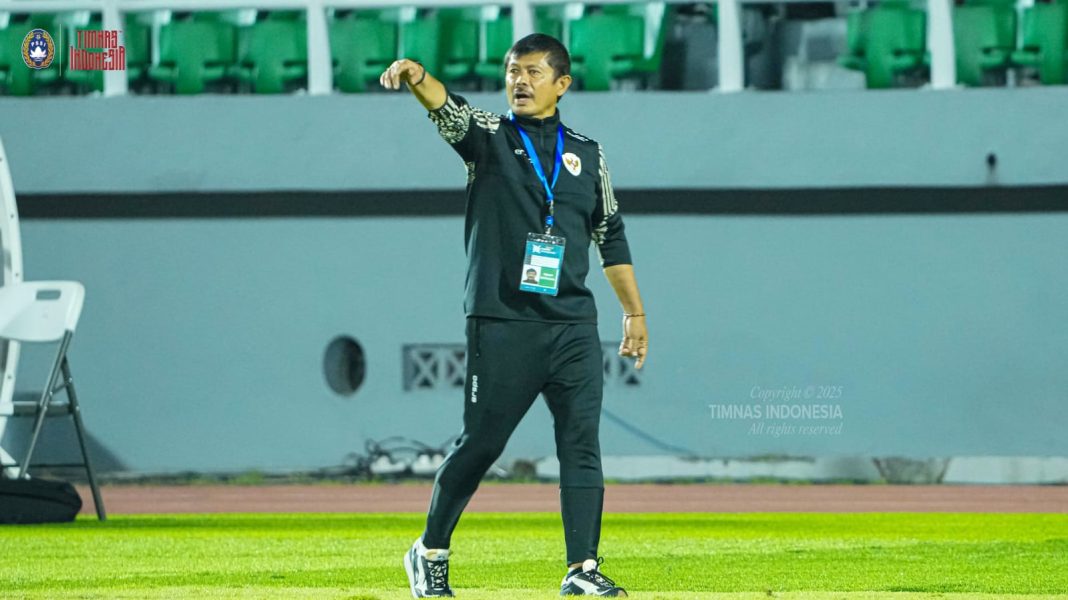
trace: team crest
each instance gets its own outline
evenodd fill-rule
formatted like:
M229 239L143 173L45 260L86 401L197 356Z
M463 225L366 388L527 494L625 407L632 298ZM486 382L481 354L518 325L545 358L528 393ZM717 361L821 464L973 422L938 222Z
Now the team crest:
M568 152L562 156L563 163L569 172L574 176L578 176L581 171L581 161L579 157L573 153Z
M25 37L22 46L22 56L25 63L29 68L38 70L48 68L51 64L55 56L55 46L53 40L47 31L40 29L32 29Z

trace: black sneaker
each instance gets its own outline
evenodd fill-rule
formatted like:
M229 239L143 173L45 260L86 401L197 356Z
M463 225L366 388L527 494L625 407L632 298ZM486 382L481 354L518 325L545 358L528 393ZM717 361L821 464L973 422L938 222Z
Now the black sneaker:
M448 564L449 550L429 550L424 547L420 537L413 545L405 555L404 564L413 598L438 597L455 597L448 583Z
M624 589L617 586L614 582L599 571L599 566L603 562L603 558L585 560L581 567L570 570L564 578L561 584L560 596L575 595L589 595L611 597L627 597L628 595Z

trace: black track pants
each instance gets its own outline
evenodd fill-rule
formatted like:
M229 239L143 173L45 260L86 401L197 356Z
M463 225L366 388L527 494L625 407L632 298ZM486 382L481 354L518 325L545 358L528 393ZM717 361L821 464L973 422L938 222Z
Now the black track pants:
M557 324L472 317L467 320L467 377L464 400L463 431L437 473L423 541L427 548L449 548L452 533L464 509L488 469L501 454L511 434L541 392L544 396L553 416L558 459L560 463L561 506L569 564L597 556L603 496L603 482L598 434L603 388L603 360L596 324Z

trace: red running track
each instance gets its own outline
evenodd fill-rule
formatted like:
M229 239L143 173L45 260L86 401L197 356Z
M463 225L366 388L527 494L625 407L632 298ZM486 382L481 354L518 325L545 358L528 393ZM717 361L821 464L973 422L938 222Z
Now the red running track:
M1068 486L952 486L846 485L668 484L623 484L606 486L605 512L1018 512L1068 513ZM425 512L430 496L431 484L402 484L228 486L103 486L102 493L108 514L261 512ZM559 511L557 484L484 484L476 494L467 510L501 512L555 512ZM84 501L83 514L95 514L89 488L82 486L78 489Z

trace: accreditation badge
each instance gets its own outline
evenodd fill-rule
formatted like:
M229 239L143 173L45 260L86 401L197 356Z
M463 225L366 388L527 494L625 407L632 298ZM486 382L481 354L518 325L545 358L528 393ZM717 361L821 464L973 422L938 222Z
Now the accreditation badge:
M565 243L565 238L551 235L535 233L529 233L527 238L519 288L522 291L556 296L559 288L559 280L562 269Z

